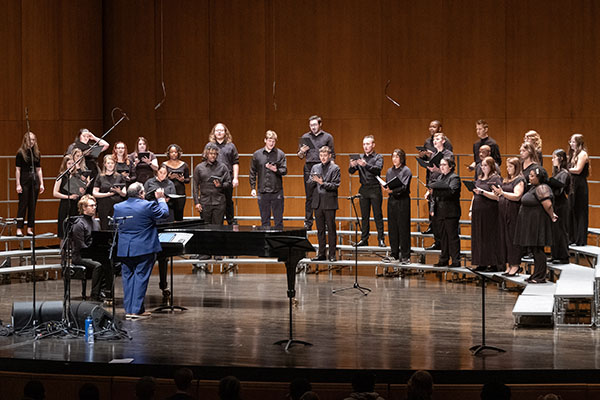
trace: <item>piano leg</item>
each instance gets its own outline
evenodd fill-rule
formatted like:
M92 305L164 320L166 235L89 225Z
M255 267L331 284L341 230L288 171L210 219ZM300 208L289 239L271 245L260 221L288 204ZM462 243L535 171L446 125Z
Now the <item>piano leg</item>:
M157 308L151 312L168 312L181 311L185 311L188 309L181 306L177 306L173 305L174 295L174 287L173 278L174 274L173 267L173 258L171 255L170 260L170 301L168 305L164 305Z

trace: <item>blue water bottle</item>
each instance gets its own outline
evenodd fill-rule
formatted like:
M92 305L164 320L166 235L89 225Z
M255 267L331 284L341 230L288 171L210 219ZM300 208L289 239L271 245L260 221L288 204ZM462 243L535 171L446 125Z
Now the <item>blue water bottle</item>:
M94 332L93 321L91 316L88 316L85 321L85 342L89 344L93 344L94 342Z

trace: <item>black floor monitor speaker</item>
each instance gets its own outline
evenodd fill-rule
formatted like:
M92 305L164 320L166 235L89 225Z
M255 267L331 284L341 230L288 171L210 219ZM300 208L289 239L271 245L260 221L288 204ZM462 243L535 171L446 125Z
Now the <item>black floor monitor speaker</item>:
M112 315L97 303L82 301L71 301L71 309L72 321L82 330L85 325L85 319L91 315L93 320L94 329L96 332L107 328L110 324L112 320ZM42 323L52 321L60 321L62 318L63 305L62 301L40 301L36 303L36 315L38 322ZM14 302L12 309L12 324L15 329L20 329L24 327L29 323L33 308L32 302ZM121 325L121 321L116 319L115 324L119 329Z

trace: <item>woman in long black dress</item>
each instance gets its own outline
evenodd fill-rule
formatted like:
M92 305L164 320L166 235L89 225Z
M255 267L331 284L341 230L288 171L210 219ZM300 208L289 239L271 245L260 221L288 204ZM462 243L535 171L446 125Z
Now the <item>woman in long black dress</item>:
M69 194L67 182L70 176L67 174L60 180L55 181L53 189L53 197L60 199L58 214L58 237L62 239L64 238L64 222L68 216L74 216L78 215L77 203L79 199L85 192L85 189L78 194L73 193ZM71 155L68 155L63 158L59 172L59 176L61 174L73 166L73 159ZM81 175L80 168L77 167L73 169L72 176L79 178L87 184L88 182L87 178Z
M583 135L579 134L575 134L571 136L569 143L570 145L568 160L568 169L571 174L572 186L569 200L571 211L571 231L570 238L572 243L579 246L587 245L587 238L589 211L589 196L587 180L589 173L589 159Z
M97 199L98 206L97 210L102 230L109 230L108 217L113 215L114 211L114 205L124 200L126 194L124 189L125 182L122 176L116 172L116 164L112 154L104 155L102 173L99 175L94 184L93 196Z
M533 273L526 281L530 283L546 283L547 266L546 255L543 247L552 245L552 222L555 222L558 218L553 210L552 199L552 190L547 184L547 173L542 167L538 167L530 171L529 175L530 187L521 199L521 205L517 219L517 223L514 242L523 248L527 247L533 253L535 269Z
M557 221L553 223L553 244L551 248L553 263L558 264L567 264L570 262L569 257L569 240L568 236L569 208L567 195L571 186L571 176L567 169L567 153L562 149L557 149L552 153L553 175L553 181L548 184L552 188L554 200L554 211L558 217Z
M476 181L473 198L471 204L470 212L472 221L471 226L471 238L472 266L477 266L476 271L482 271L497 272L497 266L501 263L498 245L499 239L498 216L498 197L493 191L493 187L500 187L502 180L496 169L496 163L492 157L486 157L481 163L481 174Z
M494 193L499 197L498 212L498 223L500 230L500 239L499 243L501 263L506 265L506 269L503 275L508 276L516 276L521 270L520 266L522 253L520 246L513 244L515 234L516 222L520 206L520 201L525 189L525 180L521 171L521 161L515 157L510 157L506 161L507 178L503 180L501 186L493 188Z
M186 189L185 185L190 183L190 170L188 164L181 160L182 150L180 146L176 144L172 144L167 147L166 156L167 154L168 160L163 163L167 167L168 177L174 184L177 195L181 195L184 197L170 199L173 209L175 221L182 221L184 216L184 212L186 200Z
M404 150L400 149L395 149L392 154L392 162L393 166L389 168L386 174L386 183L395 178L399 180L401 184L393 189L390 190L387 186L382 186L383 192L389 195L387 207L388 217L388 227L391 251L390 257L382 259L385 261L392 262L399 260L402 264L406 264L410 263L411 244L410 227L411 208L410 203L410 184L412 177L412 172L406 165L406 155Z
M130 183L135 182L135 177L130 160L128 156L128 151L127 147L125 143L121 141L117 141L113 146L112 152L113 158L116 164L115 168L117 173L121 175L128 187Z
M22 143L16 155L16 167L15 171L16 185L16 190L18 194L17 227L16 232L16 236L23 236L23 231L25 219L27 215L27 234L32 236L35 222L35 212L38 195L44 192L43 174L40 162L40 153L35 134L31 132L27 132L23 137ZM32 157L33 157L34 172L31 171Z
M129 155L130 164L132 165L132 169L137 181L143 184L154 176L154 172L158 170L158 162L154 153L149 150L147 139L143 137L139 137L136 143L136 151ZM147 155L141 156L140 153L147 153Z
M529 173L532 169L539 168L540 164L538 157L537 152L533 144L529 142L524 142L520 147L520 156L522 163L523 176L524 176L526 183L526 187L529 183Z

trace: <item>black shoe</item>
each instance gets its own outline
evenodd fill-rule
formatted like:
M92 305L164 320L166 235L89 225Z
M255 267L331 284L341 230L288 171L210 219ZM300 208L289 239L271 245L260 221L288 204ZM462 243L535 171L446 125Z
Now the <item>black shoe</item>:
M312 222L310 223L305 222L304 225L304 229L306 229L308 231L312 230Z
M488 267L486 266L479 266L475 268L474 271L479 272L488 272Z
M437 262L439 263L433 264L433 267L443 268L448 267L448 263L446 262L447 263L443 263Z
M331 256L327 259L331 262L333 262L337 261L337 260L336 256Z
M425 248L425 250L441 250L441 246L438 244L434 243L434 244L430 246Z
M421 233L426 234L433 234L433 230L431 225L429 225L429 227L423 232Z
M355 245L358 246L368 246L368 239L362 239Z
M325 261L326 259L327 258L323 255L319 255L310 259L312 260L310 261Z
M385 240L383 239L379 239L378 242L379 247L386 247Z
M460 262L456 263L452 263L449 267L452 268L460 268L463 266L460 263Z

